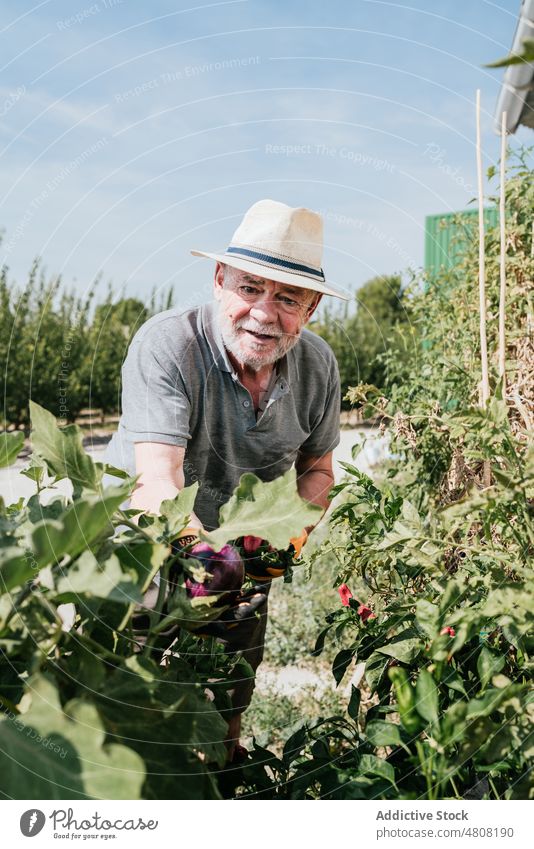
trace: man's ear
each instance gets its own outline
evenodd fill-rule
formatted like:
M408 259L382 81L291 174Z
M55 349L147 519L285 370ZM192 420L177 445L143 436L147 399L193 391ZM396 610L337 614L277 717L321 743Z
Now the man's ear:
M306 322L308 322L318 306L321 301L323 297L323 293L315 293L315 296L307 310L306 317Z
M216 262L214 280L214 296L216 300L220 300L222 290L224 287L224 266L221 262Z

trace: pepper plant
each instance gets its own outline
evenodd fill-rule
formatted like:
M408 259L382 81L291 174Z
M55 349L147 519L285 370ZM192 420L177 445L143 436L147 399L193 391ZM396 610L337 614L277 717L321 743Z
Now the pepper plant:
M506 188L507 244L506 374L504 381L497 371L497 320L499 301L499 229L488 232L486 243L488 346L491 359L491 399L483 408L479 396L480 368L477 291L478 245L472 243L455 269L413 282L403 298L412 326L398 330L405 338L405 357L385 354L386 387L360 385L348 391L348 400L366 414L378 416L389 435L390 454L372 478L345 463L346 479L332 490L340 498L332 514L330 539L311 557L331 562L342 603L329 616L312 652L319 654L328 640L339 647L332 670L337 685L361 663L364 669L363 680L354 684L346 715L319 719L294 733L280 758L257 748L243 767L240 793L268 798L367 798L402 799L483 798L534 798L534 698L532 679L534 587L533 563L534 445L533 227L534 185L528 150L513 157ZM373 700L370 707L362 708L362 691Z

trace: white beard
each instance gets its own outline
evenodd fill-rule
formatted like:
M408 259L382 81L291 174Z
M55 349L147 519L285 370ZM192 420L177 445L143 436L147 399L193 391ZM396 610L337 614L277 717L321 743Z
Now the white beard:
M281 333L278 327L271 325L259 324L250 318L240 319L235 323L220 310L219 317L221 332L224 344L227 350L241 363L256 371L279 360L289 352L297 343L300 337L300 331L294 335ZM267 353L260 342L255 343L252 337L247 338L246 347L250 350L245 350L244 339L239 332L241 328L250 330L254 332L268 334L278 337L275 347ZM251 346L258 349L250 351Z

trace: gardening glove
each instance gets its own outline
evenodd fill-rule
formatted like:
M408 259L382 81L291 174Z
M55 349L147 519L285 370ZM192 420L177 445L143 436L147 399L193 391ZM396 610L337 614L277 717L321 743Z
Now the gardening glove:
M242 537L240 549L242 553L245 566L245 575L252 580L263 582L270 581L274 578L284 576L292 564L294 559L299 557L307 538L307 533L305 529L299 537L291 538L288 549L280 551L273 549L268 542L257 537L251 536Z
M227 645L236 644L240 647L247 646L257 627L259 616L267 601L267 592L260 587L254 587L249 590L239 594L226 611L217 619L201 625L195 630L194 634L203 637L215 637L221 640Z
M172 540L171 547L174 554L179 553L183 551L185 556L189 549L196 544L199 543L198 528L186 527L180 532L176 538Z

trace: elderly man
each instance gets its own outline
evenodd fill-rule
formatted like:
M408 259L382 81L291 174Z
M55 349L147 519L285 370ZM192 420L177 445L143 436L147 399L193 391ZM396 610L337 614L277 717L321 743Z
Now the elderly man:
M300 496L326 509L332 480L332 452L339 440L340 387L336 359L326 342L304 329L324 294L346 297L326 282L322 269L322 219L316 212L265 199L250 207L224 254L192 252L215 260L214 302L185 310L172 308L149 319L134 336L123 367L122 414L119 427L108 448L106 461L140 476L130 506L157 514L162 500L172 498L187 484L200 482L191 527L217 528L219 508L229 499L243 472L250 471L266 481L275 479L295 464ZM263 605L253 632L249 629L242 645L234 639L233 649L240 649L255 670L262 659L267 605ZM241 712L248 706L255 682L244 681L235 688L229 738L238 740Z

